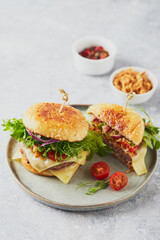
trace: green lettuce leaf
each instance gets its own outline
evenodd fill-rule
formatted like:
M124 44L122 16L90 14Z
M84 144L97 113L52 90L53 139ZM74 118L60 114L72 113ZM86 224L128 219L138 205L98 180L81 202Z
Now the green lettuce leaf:
M57 159L62 159L62 155L64 154L69 158L73 156L74 156L78 157L80 152L83 150L85 151L89 151L90 153L88 159L89 161L93 157L94 153L96 153L103 157L104 156L106 155L106 151L108 152L112 152L108 146L103 142L101 134L97 133L98 132L88 131L88 132L87 136L81 141L72 142L66 141L61 141L49 144L44 146L40 146L42 143L29 135L22 121L22 119L18 119L12 118L14 119L7 120L3 120L3 122L2 126L4 127L4 131L9 131L12 138L13 138L19 141L19 142L23 141L24 144L28 147L32 147L36 145L38 151L43 153L43 155L46 159L47 155L47 154L50 150L54 150L55 151L55 155ZM48 138L42 137L40 138L44 139Z

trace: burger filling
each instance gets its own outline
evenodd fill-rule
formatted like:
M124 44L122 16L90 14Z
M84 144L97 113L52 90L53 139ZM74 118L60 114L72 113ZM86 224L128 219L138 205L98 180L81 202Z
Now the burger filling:
M54 161L54 166L60 164L67 161L68 162L74 159L74 163L79 161L77 159L83 158L81 154L85 152L85 157L89 152L90 154L88 158L91 159L95 152L101 156L105 156L107 151L111 151L109 147L104 144L101 134L96 132L89 131L86 137L80 141L71 142L67 141L61 141L57 139L47 138L38 134L32 132L24 126L22 119L14 119L8 120L3 122L3 127L4 125L6 131L9 130L11 134L10 134L12 138L16 139L19 143L23 144L23 149L25 146L25 152L28 148L33 155L34 153L34 158L38 160L41 159L43 163L49 161L53 163Z
M25 143L19 143L19 149L22 154L25 158L28 164L32 164L30 165L39 172L41 172L48 169L57 170L67 167L73 164L73 163L77 163L83 165L85 164L85 160L87 155L88 155L88 152L84 151L81 151L78 158L74 156L69 158L68 161L58 162L60 161L54 161L51 159L47 157L48 158L44 158L42 154L37 151L35 153L34 149L33 151L34 147L30 148L28 148L23 144Z
M103 122L99 119L93 116L91 123L91 125L90 130L99 132L99 133L103 135L103 139L107 142L116 144L116 147L123 149L124 151L129 153L131 155L137 155L137 150L139 149L139 145L136 145L132 143L132 142L127 139L117 131L114 129L110 127L110 126Z

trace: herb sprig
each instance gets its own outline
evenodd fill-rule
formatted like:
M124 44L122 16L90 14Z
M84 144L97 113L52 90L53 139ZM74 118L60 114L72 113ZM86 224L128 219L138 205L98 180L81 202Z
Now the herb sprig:
M159 141L160 135L158 135L160 130L160 128L153 125L153 121L146 111L145 111L143 107L142 106L140 110L144 112L144 113L147 117L148 121L144 118L143 119L145 126L144 134L143 139L145 141L146 145L150 147L152 149L156 149L156 150L160 148L160 139Z
M101 189L104 189L108 187L109 185L109 179L105 179L107 180L96 181L87 183L83 183L79 184L79 187L78 185L77 189L81 187L85 187L86 186L91 185L93 186L89 187L88 192L86 192L86 195L93 195L93 194Z
M31 147L36 146L37 150L37 151L42 152L44 157L46 158L47 154L50 150L54 150L55 151L55 155L58 160L62 159L62 155L64 154L68 157L66 159L74 156L78 157L80 153L82 150L91 152L89 153L88 159L89 161L93 157L94 153L96 153L103 157L104 156L106 155L106 151L108 152L112 152L110 148L103 142L102 137L99 132L88 131L88 133L86 137L81 141L72 142L66 141L61 141L49 144L44 146L40 146L42 142L40 142L29 135L22 121L22 119L18 119L15 118L8 120L3 120L3 122L2 126L4 127L4 131L9 131L12 138L24 143L27 147ZM41 136L41 138L46 139L46 138Z

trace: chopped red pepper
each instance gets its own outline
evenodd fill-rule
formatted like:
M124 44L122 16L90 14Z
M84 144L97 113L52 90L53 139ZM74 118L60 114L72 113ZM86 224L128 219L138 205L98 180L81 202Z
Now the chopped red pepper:
M128 142L122 141L121 140L121 145L128 149L130 152L136 152L138 150L139 146L131 147L131 146Z
M124 147L129 149L131 147L129 143L125 141L121 141L121 145L124 146Z
M134 152L138 150L139 146L136 146L132 148L129 148L130 153L131 152Z

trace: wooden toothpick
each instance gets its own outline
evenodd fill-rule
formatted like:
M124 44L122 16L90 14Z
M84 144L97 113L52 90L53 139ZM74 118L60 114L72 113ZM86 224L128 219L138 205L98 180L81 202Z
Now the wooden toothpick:
M130 100L135 96L135 92L129 92L127 95L127 102L124 110L124 114L126 112L129 100Z
M65 102L63 102L59 111L60 114L61 112L63 108L63 107L66 103L69 104L68 101L69 96L64 90L60 88L59 90L62 95L62 100Z

